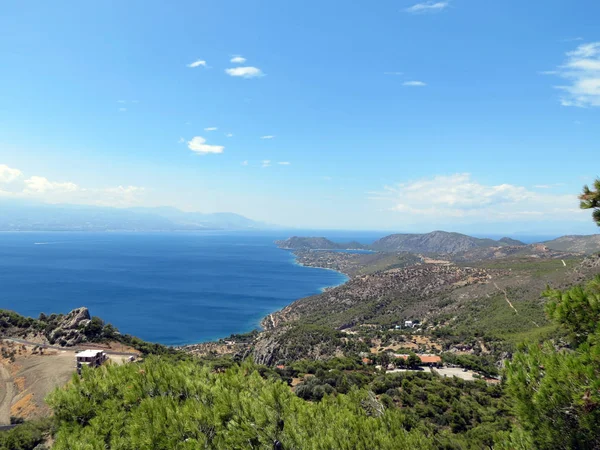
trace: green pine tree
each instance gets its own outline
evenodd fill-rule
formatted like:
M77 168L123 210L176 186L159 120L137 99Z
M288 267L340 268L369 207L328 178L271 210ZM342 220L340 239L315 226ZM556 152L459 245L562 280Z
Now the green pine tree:
M584 185L582 194L579 197L580 201L580 207L583 209L593 209L593 219L599 227L600 225L600 178L597 178L594 182L593 188L596 190L590 189L588 185Z

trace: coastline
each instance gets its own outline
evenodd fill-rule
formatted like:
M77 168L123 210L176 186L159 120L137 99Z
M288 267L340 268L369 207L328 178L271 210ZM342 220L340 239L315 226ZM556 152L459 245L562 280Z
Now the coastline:
M137 316L132 320L119 321L113 312L100 309L102 299L107 302L106 293L98 289L92 289L92 295L80 303L71 305L67 302L48 306L42 297L37 303L33 302L24 305L5 303L4 308L35 318L43 311L49 313L67 313L82 304L90 308L91 312L105 321L112 324L124 334L130 334L148 342L155 342L167 346L181 348L197 344L229 340L230 335L243 339L242 335L258 332L271 328L270 317L277 317L277 312L306 297L318 296L323 292L343 285L350 280L348 274L330 267L319 267L319 262L305 264L300 262L294 252L280 252L281 248L274 245L271 236L256 240L252 238L245 239L229 238L223 242L255 242L271 250L265 250L265 265L259 264L257 267L253 261L263 261L261 249L256 250L258 256L254 258L255 249L235 251L234 255L246 256L246 265L254 265L254 269L245 276L251 286L257 285L256 302L253 296L255 291L242 292L238 299L232 294L231 304L223 306L225 312L228 307L235 307L235 301L240 305L248 305L248 310L240 308L230 320L227 314L219 316L224 325L213 326L209 322L205 329L201 326L204 322L203 311L196 308L195 313L187 318L185 323L199 324L201 328L199 332L178 331L177 322L170 322L173 315L154 315L154 323L165 323L165 329L175 329L171 334L167 331L147 333L142 333L147 329L137 323L146 323ZM76 250L80 247L91 248L106 248L104 241L116 244L111 247L120 251L120 242L133 242L137 245L154 242L154 237L149 237L134 241L125 241L126 237L114 239L106 234L106 239L91 239L93 233L66 233L70 235L89 235L90 239L74 238L76 246L70 246L66 250L58 249L50 250L51 245L66 235L62 232L44 233L28 232L7 232L11 235L20 234L30 236L19 239L6 237L5 241L15 242L14 247L27 249L26 256L37 257L42 254L48 260L56 253L65 254L65 261L69 262L73 252L72 248ZM202 261L213 259L209 251L218 247L197 247L206 255ZM55 269L69 274L73 266L66 264ZM319 268L336 272L309 272L299 268ZM173 284L173 296L178 294L177 284ZM106 278L101 271L97 285ZM131 284L131 289L135 294L137 284ZM139 297L141 302L150 301L146 297ZM174 241L178 244L187 242L187 239ZM135 252L133 260L141 256ZM160 267L168 273L169 267ZM147 252L152 258L155 251ZM127 272L123 266L120 273ZM221 246L221 240L216 240L217 244ZM100 254L100 261L106 255ZM278 285L282 285L281 294ZM127 314L116 314L120 317ZM197 240L192 236L189 240Z
M291 257L289 260L290 264L305 268L327 270L338 273L343 278L339 283L319 288L320 292L312 295L299 297L278 309L267 314L258 320L256 327L251 330L229 334L230 335L211 340L198 342L175 346L172 347L186 351L196 351L205 349L209 349L213 350L220 346L226 347L230 350L238 345L245 345L241 342L236 342L235 337L249 335L256 332L261 333L278 327L273 315L282 310L283 310L299 300L315 295L319 295L328 290L336 288L345 284L351 279L350 275L339 270L328 267L323 267L300 263L296 254L296 250L275 246L279 249L288 252Z
M332 268L307 265L300 262L298 260L295 250L286 248L278 247L280 249L288 252L293 256L291 263L298 266L314 269L329 270L337 273L344 277L344 280L340 283L333 285L322 287L320 289L321 293L325 292L326 290L336 288L345 284L351 279L350 275L338 270ZM259 332L267 331L270 329L276 328L277 325L273 317L274 314L288 307L294 303L306 297L300 297L276 311L271 312L260 320L259 325L260 327ZM270 322L270 326L264 326Z

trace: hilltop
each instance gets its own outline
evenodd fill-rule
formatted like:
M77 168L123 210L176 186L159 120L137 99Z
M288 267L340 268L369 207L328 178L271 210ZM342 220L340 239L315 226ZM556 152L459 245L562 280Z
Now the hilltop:
M600 234L594 235L571 235L563 236L553 240L544 242L544 245L551 249L562 251L588 253L600 252Z
M444 254L453 254L463 252L477 248L482 248L516 246L526 246L523 242L506 237L499 240L477 238L462 234L442 231L436 231L425 234L393 234L382 238L369 245L362 244L357 242L341 243L334 242L324 237L304 237L294 236L284 240L274 241L280 248L292 250L335 250L362 249L383 252L437 253Z
M336 250L359 249L365 249L366 246L355 241L347 243L336 243L324 237L304 237L294 236L284 240L278 240L274 242L280 248L292 250Z
M445 253L452 254L466 251L480 247L496 247L525 245L524 243L510 238L503 238L499 240L477 238L458 233L441 231L435 231L424 234L393 234L380 239L372 244L368 247L374 250L389 252L392 251L401 251L419 253Z

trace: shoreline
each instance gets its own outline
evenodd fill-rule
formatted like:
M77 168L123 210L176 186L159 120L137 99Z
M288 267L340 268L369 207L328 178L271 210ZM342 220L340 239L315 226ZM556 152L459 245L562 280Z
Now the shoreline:
M248 322L246 327L241 327L220 335L214 335L207 338L185 342L183 339L179 342L165 343L151 338L147 340L137 335L131 335L150 343L159 343L167 347L184 349L196 345L215 343L221 343L229 340L232 336L249 334L255 332L263 332L273 327L276 313L283 310L298 301L305 298L319 295L331 289L342 286L352 279L350 275L339 270L333 268L301 263L295 251L289 251L275 245L276 250L282 250L291 253L281 260L284 265L288 263L305 268L329 270L338 273L336 277L307 273L313 278L309 278L301 272L296 271L296 276L309 280L306 287L310 287L310 281L316 281L312 289L295 295L291 292L290 298L282 298L279 304L275 304L260 311ZM0 231L0 233L31 235L38 232L26 231ZM55 242L38 241L32 243L37 246L42 246L51 244ZM40 314L31 310L26 315L35 318ZM67 315L70 311L66 310L61 312L51 311L51 313ZM122 334L131 334L127 328L123 326ZM107 323L112 323L111 319L100 316ZM5 308L20 315L14 309ZM56 235L64 233L57 230ZM80 235L86 232L75 232ZM323 284L318 283L320 277Z
M245 332L241 332L233 333L227 336L219 338L215 340L198 342L170 347L181 349L185 349L187 347L215 344L222 344L228 341L233 335L240 335L249 334L255 331L261 333L277 327L276 326L273 316L274 314L288 307L297 301L312 296L310 295L297 298L290 303L287 304L277 310L271 312L259 319L257 327ZM344 285L351 279L350 275L332 268L313 266L300 263L295 253L296 250L275 246L281 250L287 251L294 257L290 259L290 263L297 266L312 269L317 269L333 271L344 277L344 280L340 283L319 288L320 292L312 295L319 295L329 289L336 288ZM269 319L271 323L271 327L265 327L265 324Z

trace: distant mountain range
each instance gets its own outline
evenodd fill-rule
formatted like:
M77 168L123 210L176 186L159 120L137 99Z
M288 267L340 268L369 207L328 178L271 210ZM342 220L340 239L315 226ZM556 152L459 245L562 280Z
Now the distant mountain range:
M210 230L246 230L273 229L277 227L264 223L255 221L234 213L218 213L208 214L193 212L186 212L170 207L144 208L118 208L62 204L50 204L5 200L0 202L0 231L179 231Z
M525 249L529 246L520 241L506 237L498 240L477 238L463 234L441 231L435 231L427 234L393 234L382 238L369 245L360 244L356 242L346 243L337 243L323 237L295 237L275 242L279 247L294 250L312 250L317 249L322 250L345 249L367 249L382 252L401 252L422 253L455 254L489 248L512 248L521 247ZM589 253L600 252L600 235L592 235L588 236L566 236L550 241L539 243L550 249L564 252L583 253Z

